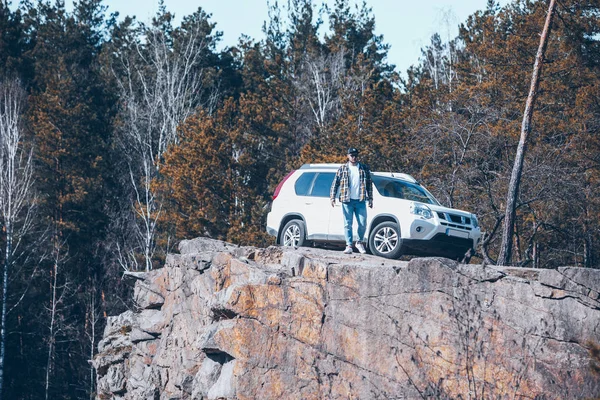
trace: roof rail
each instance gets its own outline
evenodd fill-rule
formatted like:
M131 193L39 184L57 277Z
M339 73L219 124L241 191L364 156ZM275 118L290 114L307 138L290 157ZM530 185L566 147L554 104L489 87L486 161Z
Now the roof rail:
M317 163L315 164L305 164L300 167L300 169L323 168L328 168L335 169L339 168L342 164L322 163Z
M393 172L389 172L371 171L375 174L388 177L397 178L413 183L419 183L414 177L410 175L405 173ZM316 163L312 164L306 164L302 165L299 169L303 170L308 169L318 169L316 168L325 169L337 169L344 164L334 163Z

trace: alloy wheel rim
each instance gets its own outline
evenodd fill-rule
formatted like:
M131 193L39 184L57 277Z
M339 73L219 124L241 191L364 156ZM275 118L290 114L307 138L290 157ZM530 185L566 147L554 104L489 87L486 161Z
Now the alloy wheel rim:
M300 230L298 226L296 225L292 225L285 231L284 236L284 246L297 246L299 242L300 238Z
M374 244L377 251L382 254L386 254L391 252L397 247L398 243L398 236L397 231L390 227L384 227L376 232L374 240Z

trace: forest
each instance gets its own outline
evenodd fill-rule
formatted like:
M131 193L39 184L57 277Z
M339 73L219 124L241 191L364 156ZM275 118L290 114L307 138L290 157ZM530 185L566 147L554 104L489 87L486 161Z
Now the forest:
M362 148L362 158L376 171L401 171L417 177L444 205L476 212L485 235L471 263L497 264L502 244L508 192L540 37L548 12L548 1L514 0L502 8L493 0L460 24L458 37L444 39L436 33L409 70L400 72L386 61L389 47L377 33L374 16L367 3L339 0L329 8L308 0L272 1L262 40L241 36L237 45L217 51L222 35L209 10L199 9L178 24L163 2L151 22L110 14L101 0L79 0L69 12L61 0L24 0L17 5L0 0L0 251L3 259L0 346L0 399L82 399L95 397L95 375L89 360L93 359L106 317L130 309L132 284L122 277L125 272L160 268L168 252L176 252L179 240L205 236L242 245L269 246L275 241L264 232L273 189L289 171L309 162L342 162L348 145ZM538 268L569 266L598 268L600 258L599 201L600 166L600 0L558 0L555 7L540 74L508 241L512 249L505 265Z

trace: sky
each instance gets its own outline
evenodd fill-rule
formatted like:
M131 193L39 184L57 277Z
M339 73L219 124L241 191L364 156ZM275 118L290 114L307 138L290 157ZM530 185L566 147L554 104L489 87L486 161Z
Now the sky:
M431 36L436 32L440 34L443 40L456 37L458 30L458 25L476 11L485 9L488 0L367 0L368 6L372 8L376 23L375 32L383 35L384 43L391 45L388 55L388 63L396 65L396 70L403 74L412 65L416 65L421 54L421 49L430 43ZM216 29L223 32L222 47L236 45L241 34L245 34L256 40L263 39L262 28L263 24L268 18L267 0L165 0L166 9L175 14L177 23L183 16L191 14L200 6L206 12L212 14L211 22L216 22ZM158 11L158 0L105 0L105 4L109 7L108 12L118 11L121 17L134 15L142 22L148 21ZM510 0L500 0L499 4L504 7ZM335 0L325 0L329 5L333 5ZM314 0L313 4L321 4L323 0ZM287 0L279 0L279 4L286 4Z

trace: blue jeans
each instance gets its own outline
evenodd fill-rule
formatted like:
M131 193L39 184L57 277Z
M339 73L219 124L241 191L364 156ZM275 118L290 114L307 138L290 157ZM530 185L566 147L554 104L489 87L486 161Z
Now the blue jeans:
M366 223L367 215L366 202L357 200L353 200L351 199L349 203L342 203L342 209L343 211L346 245L351 246L353 242L352 228L353 224L353 216L356 215L358 226L358 241L364 241L364 237L366 230Z

